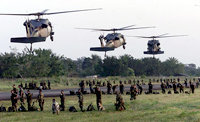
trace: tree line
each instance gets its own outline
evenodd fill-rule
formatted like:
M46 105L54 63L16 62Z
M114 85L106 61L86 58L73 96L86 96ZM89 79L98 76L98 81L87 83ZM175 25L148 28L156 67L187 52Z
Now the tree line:
M148 58L136 59L130 55L124 55L117 58L113 56L111 57L107 57L103 59L97 55L93 55L90 57L82 57L75 60L70 59L63 56L60 56L54 53L49 49L36 49L30 54L28 50L24 49L21 53L0 53L0 78L13 78L44 77L63 76L74 77L72 76L82 77L96 75L104 77L109 76L173 76L177 74L183 74L200 76L200 68L191 68L191 66L182 64L175 58L170 58L164 61L163 62L156 58Z

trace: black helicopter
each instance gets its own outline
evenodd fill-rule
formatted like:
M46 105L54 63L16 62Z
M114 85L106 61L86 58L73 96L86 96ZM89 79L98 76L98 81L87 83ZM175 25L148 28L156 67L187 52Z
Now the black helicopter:
M46 15L51 15L67 13L77 12L86 11L96 10L100 10L102 8L99 8L95 9L85 9L81 10L63 11L59 12L45 13L49 10L45 10L41 12L26 14L12 14L0 13L0 15L4 15L19 16L37 16L37 19L26 20L24 23L25 28L26 26L26 31L27 37L23 37L11 38L11 42L18 43L30 43L31 45L30 50L32 53L32 44L38 42L43 42L47 39L46 38L50 36L50 38L53 42L53 34L54 36L53 28L51 22L47 19L42 19L41 16Z
M164 51L161 51L160 44L159 40L156 39L160 38L164 38L175 37L188 36L186 35L176 35L168 36L168 33L167 33L165 34L164 34L156 36L135 36L133 37L144 38L149 38L152 40L149 40L147 46L148 46L147 51L144 51L144 54L154 55L152 56L160 54L164 54Z
M110 31L113 33L108 33L105 37L103 34L99 36L99 40L100 40L101 47L91 47L90 50L91 51L105 52L105 58L106 56L106 52L109 51L113 51L117 48L123 46L123 49L125 49L125 45L127 44L125 38L123 34L119 33L117 33L117 31L134 30L139 29L154 28L156 27L132 27L136 25L130 25L128 26L123 27L119 28L107 29L101 29L85 28L75 28L78 29L83 29L97 31L111 32Z

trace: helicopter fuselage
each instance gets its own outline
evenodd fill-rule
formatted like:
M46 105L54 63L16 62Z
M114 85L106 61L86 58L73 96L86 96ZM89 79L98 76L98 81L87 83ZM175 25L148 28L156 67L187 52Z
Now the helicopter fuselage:
M123 35L119 33L109 33L111 34L107 34L104 38L104 36L100 36L99 38L101 43L101 47L102 47L117 48L121 46L126 44L125 39ZM105 41L105 46L103 42L103 41Z
M26 31L27 37L47 37L51 36L51 40L52 39L52 35L53 35L51 22L47 19L34 19L32 20L28 20L24 22L24 26L26 27Z
M151 52L156 52L160 51L161 47L160 49L160 44L159 40L158 40L152 39L154 40L149 40L147 46L148 44L148 46L147 50Z

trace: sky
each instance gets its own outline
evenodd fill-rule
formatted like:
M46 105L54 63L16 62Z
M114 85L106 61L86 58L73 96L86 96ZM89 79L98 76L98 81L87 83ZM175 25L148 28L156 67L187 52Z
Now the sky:
M173 35L189 35L185 37L169 38L160 39L161 46L161 50L165 51L165 54L155 56L163 61L170 57L174 57L184 64L194 63L198 66L200 66L200 24L200 0L27 0L1 0L0 13L33 13L42 11L49 8L49 12L94 8L103 8L103 10L93 11L87 12L71 13L47 16L43 16L43 18L47 18L51 21L55 33L53 42L48 38L45 42L34 44L32 47L36 49L41 48L50 49L55 53L62 55L68 58L75 59L82 57L88 57L95 53L103 58L104 58L104 53L100 52L93 52L89 51L89 47L96 47L100 46L98 38L100 34L109 34L106 32L95 32L87 30L80 30L74 28L118 28L130 25L136 25L137 27L146 26L155 26L157 28L125 31L120 31L120 33L129 36L147 36L158 35L166 33ZM20 52L26 47L31 46L28 44L19 44L10 42L11 37L26 37L25 27L22 25L28 17L8 16L0 16L1 21L0 24L0 53L10 52L11 48L15 48ZM127 54L137 58L152 57L142 53L147 50L147 45L148 39L142 39L131 37L127 37L125 36L127 44L125 50L121 47L112 52L107 52L107 56L116 56L118 57ZM34 15L33 17L29 17L29 19L35 19Z

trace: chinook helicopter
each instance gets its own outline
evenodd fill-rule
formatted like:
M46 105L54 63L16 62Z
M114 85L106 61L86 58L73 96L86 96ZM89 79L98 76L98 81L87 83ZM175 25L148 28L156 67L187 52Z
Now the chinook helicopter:
M108 33L105 37L102 33L99 37L100 42L101 46L102 47L92 47L91 46L90 51L94 51L105 52L105 58L106 56L106 52L109 51L114 51L114 49L119 47L122 46L123 46L123 49L125 49L126 41L123 34L115 32L118 31L131 30L140 29L153 28L155 27L132 27L136 25L131 25L129 26L124 27L120 28L106 29L101 29L85 28L76 28L79 29L83 29L97 31L112 31L112 33Z
M23 37L11 38L11 42L16 43L31 43L30 52L32 52L32 45L33 43L42 42L46 41L46 38L50 36L51 41L55 40L53 38L54 33L53 30L53 28L51 22L47 19L42 19L41 16L46 15L51 15L67 13L77 12L86 11L99 10L102 8L98 8L96 9L84 9L80 10L64 11L59 12L45 13L49 10L45 10L41 12L26 14L12 14L0 13L0 15L20 16L37 16L37 19L27 20L25 21L23 25L24 25L26 29L26 33L27 37Z
M164 51L161 51L160 44L159 40L156 39L160 38L164 38L175 37L188 36L186 35L176 35L168 36L168 33L167 33L165 34L164 34L156 36L135 36L133 37L144 38L148 38L152 39L148 41L147 46L148 46L147 51L144 51L144 54L154 55L152 56L160 54L164 54Z

